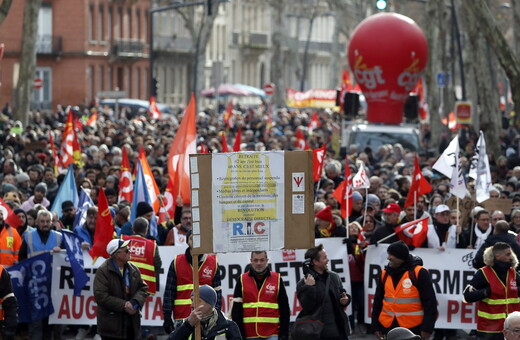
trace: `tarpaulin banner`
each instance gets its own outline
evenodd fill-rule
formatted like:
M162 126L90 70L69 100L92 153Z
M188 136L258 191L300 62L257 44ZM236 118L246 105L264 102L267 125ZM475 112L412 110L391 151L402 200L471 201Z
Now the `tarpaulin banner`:
M337 92L335 89L331 90L327 89L313 89L303 92L298 91L293 89L286 89L286 105L289 107L301 108L302 107L325 108L336 108L336 100Z
M434 327L445 329L476 329L476 304L462 303L462 294L464 289L473 277L475 271L471 263L476 253L475 249L447 249L443 251L435 249L426 249L416 248L412 253L423 260L423 265L430 273L437 299L439 316ZM370 322L373 299L377 285L381 277L381 272L387 264L387 245L381 244L377 247L370 245L367 253L365 267L365 322Z
M54 260L52 276L52 301L54 305L55 311L49 318L49 323L60 324L78 324L85 325L96 324L96 305L93 294L93 284L96 270L103 262L104 258L98 258L94 266L87 251L84 252L85 271L90 278L80 297L74 296L73 271L65 253L54 254ZM296 294L296 285L303 275L302 266L305 250L268 251L269 262L272 270L280 273L288 295L292 321L301 309ZM168 269L175 256L185 252L185 247L167 246L159 246L159 251L162 260L163 266L159 276L159 284L157 294L148 297L142 311L142 325L155 326L162 326L163 321L162 304ZM222 282L223 312L228 313L235 286L250 260L250 251L240 253L232 253L218 254L219 268ZM345 289L350 292L350 279L345 245L342 245L342 238L316 239L316 244L323 244L330 260L329 269L339 274Z

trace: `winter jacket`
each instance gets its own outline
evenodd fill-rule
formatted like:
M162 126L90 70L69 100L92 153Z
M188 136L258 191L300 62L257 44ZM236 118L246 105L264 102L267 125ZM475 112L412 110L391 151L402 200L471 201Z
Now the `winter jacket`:
M104 337L108 337L122 339L127 339L127 329L132 326L135 339L141 339L141 333L140 327L141 321L141 315L139 311L133 315L130 315L124 311L124 306L126 301L130 301L138 310L142 308L148 295L146 283L142 279L139 270L134 264L127 263L124 270L128 270L130 285L129 294L125 293L125 285L123 276L115 263L112 259L107 259L97 270L94 281L94 295L97 306L97 320L98 334Z
M344 306L339 303L341 293L345 292L339 276L334 272L328 271L320 275L311 270L311 274L315 277L315 285L306 285L303 278L297 283L297 297L301 304L302 308L298 317L312 314L323 305L322 317L321 319L325 325L322 333L322 337L339 337L344 336L345 340L350 333L350 327L347 316L344 310ZM330 279L328 296L325 295L326 281ZM349 295L349 302L351 300Z
M218 335L225 335L227 340L243 340L239 329L235 322L226 318L221 311L217 311L218 315L218 319L216 324L210 331L209 329L204 337L201 333L201 340L211 340L215 339ZM169 340L186 340L190 339L194 339L195 328L188 322L186 317L180 327L176 328L174 332L169 335Z

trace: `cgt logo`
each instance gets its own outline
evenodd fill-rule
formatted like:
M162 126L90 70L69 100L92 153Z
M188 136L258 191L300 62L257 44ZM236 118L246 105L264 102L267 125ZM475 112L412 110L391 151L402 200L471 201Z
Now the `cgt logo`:
M261 235L265 233L266 231L266 227L264 222L257 222L253 224L253 222L247 222L245 226L244 223L240 222L237 222L233 223L233 236L254 235Z

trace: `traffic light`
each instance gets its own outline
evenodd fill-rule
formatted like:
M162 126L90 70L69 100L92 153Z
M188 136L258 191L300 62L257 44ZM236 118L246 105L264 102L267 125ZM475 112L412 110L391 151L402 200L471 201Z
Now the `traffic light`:
M376 8L381 11L386 9L387 7L387 1L385 0L377 0L376 3Z
M155 78L152 79L151 89L152 91L151 96L156 97L157 97L158 89L159 85L157 79Z

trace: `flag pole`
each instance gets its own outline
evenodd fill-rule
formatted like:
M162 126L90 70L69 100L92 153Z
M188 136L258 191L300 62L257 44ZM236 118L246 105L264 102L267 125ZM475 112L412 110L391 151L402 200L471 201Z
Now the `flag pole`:
M192 256L193 278L193 292L194 296L193 297L196 304L194 304L194 308L196 308L200 305L199 286L199 275L198 270L199 272L198 263L198 254L193 254L193 253L190 249L190 252ZM195 330L195 338L196 340L200 340L201 338L201 332L200 323L199 321L196 325Z
M319 188L321 181L321 173L320 175L320 179L318 181L315 189L314 202L317 202L317 200Z
M459 206L459 199L457 196L456 203L456 207L457 213L456 224L457 222L456 227L457 227L456 230L458 229L460 221ZM456 237L457 245L459 242L459 233L456 232Z
M414 220L418 219L417 218L417 192L418 191L414 190Z
M396 232L393 233L377 241L377 244L379 244L384 241L394 236L395 234L396 236Z
M366 219L367 210L368 202L368 188L365 188L365 211L363 217L363 226L365 225Z

